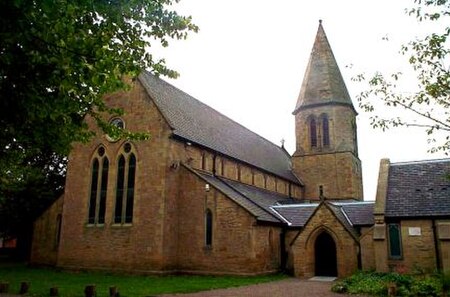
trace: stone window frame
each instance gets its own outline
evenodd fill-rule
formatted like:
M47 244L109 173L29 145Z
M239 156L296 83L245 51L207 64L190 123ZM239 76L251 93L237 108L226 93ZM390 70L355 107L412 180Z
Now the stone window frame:
M114 207L114 212L112 220L114 225L131 225L133 221L133 217L135 198L136 178L138 170L138 159L136 150L134 146L131 142L125 142L121 147L117 156L116 161L117 171Z
M388 245L388 253L389 259L395 260L399 260L403 259L403 258L402 235L400 223L388 223L387 225ZM397 234L397 241L399 242L396 242L397 247L395 246L393 241L394 239L391 233L391 230L395 230L393 229L394 227ZM398 253L393 254L393 252L394 247L398 249Z
M106 206L109 171L110 164L106 149L103 145L99 145L96 149L91 159L91 176L89 188L87 226L103 226L105 222Z

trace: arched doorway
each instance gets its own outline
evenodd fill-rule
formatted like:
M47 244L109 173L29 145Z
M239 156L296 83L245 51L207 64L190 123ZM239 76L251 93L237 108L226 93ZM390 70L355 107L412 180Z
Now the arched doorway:
M336 245L333 239L328 232L322 232L317 238L315 242L315 276L337 276L337 260Z

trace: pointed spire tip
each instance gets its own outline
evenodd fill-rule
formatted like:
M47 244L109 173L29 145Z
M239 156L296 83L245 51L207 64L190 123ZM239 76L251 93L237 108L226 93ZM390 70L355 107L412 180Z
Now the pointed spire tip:
M319 19L319 24L322 24L322 19Z

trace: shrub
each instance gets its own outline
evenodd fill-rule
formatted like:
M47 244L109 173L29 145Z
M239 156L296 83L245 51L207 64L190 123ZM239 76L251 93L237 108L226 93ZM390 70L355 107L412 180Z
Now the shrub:
M363 294L375 296L387 296L387 288L390 283L395 283L397 287L397 296L401 296L410 297L414 296L421 297L435 297L440 296L440 292L442 291L442 278L435 276L413 276L404 274L394 273L362 272L358 272L351 276L335 283L332 287L332 291L338 293L359 294ZM450 284L450 275L448 279Z

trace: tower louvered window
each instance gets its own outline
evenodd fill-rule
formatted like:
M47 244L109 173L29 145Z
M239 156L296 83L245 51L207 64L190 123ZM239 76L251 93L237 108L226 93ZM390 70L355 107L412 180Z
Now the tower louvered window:
M317 126L316 121L313 117L310 121L310 141L311 147L317 147Z
M330 146L329 126L329 121L327 116L325 115L326 116L322 116L322 143L324 147L326 147Z
M91 173L91 181L89 202L88 213L88 224L104 224L105 220L106 203L107 191L108 179L109 165L109 161L105 153L105 148L101 146L97 150L92 162Z
M116 198L114 216L114 223L119 224L132 223L133 217L134 198L135 188L136 165L137 161L133 148L130 143L125 143L119 156L117 164Z

